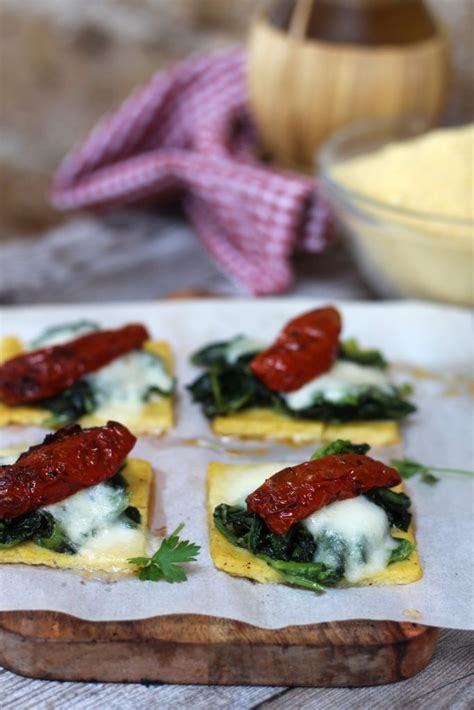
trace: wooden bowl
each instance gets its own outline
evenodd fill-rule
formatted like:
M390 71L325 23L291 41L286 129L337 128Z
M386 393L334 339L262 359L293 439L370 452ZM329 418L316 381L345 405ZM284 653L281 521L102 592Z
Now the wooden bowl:
M249 44L248 74L250 103L266 149L275 160L283 165L310 170L313 166L315 154L319 145L341 126L361 119L402 117L408 115L422 116L430 125L435 122L441 110L447 84L447 42L443 31L436 25L434 35L422 41L396 45L370 45L328 42L317 39L310 39L292 32L292 25L287 32L272 25L264 16L255 20L251 28Z

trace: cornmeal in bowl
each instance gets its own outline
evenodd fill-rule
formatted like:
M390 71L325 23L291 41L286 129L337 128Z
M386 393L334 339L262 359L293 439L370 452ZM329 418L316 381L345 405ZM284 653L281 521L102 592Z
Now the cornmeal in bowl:
M474 146L474 126L438 129L415 137L406 138L414 129L400 125L397 131L393 124L368 124L343 130L326 145L321 154L322 175L329 198L352 247L358 266L371 284L384 295L421 297L469 305L474 303L474 295L472 274L474 251L472 158Z

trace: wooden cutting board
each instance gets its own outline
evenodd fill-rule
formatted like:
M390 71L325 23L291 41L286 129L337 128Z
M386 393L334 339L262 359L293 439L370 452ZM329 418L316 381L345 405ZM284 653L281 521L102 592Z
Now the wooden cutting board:
M16 673L35 678L80 681L132 682L153 682L187 684L334 687L379 685L406 679L422 670L430 660L436 647L438 629L411 623L352 621L288 627L278 630L266 630L230 620L193 615L177 615L127 622L88 622L61 613L24 611L0 613L0 664Z

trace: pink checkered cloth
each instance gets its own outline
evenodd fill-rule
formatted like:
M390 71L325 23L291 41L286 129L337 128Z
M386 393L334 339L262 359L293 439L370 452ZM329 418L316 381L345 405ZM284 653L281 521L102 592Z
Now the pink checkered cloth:
M246 91L244 54L240 49L192 57L170 69L156 74L147 85L135 91L114 114L105 117L92 131L83 145L66 157L55 175L52 187L52 202L61 210L104 207L128 204L179 189L185 212L202 242L222 268L255 296L285 291L291 284L293 275L290 257L295 250L322 251L331 236L329 213L314 180L295 174L276 170L252 157L259 140L248 112Z

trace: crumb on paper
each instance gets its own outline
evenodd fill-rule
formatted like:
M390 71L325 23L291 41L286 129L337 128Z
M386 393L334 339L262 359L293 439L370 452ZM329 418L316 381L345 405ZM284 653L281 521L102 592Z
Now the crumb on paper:
M408 609L404 609L402 613L405 617L411 621L417 621L421 619L422 617L422 613L418 610L414 608L406 608Z

